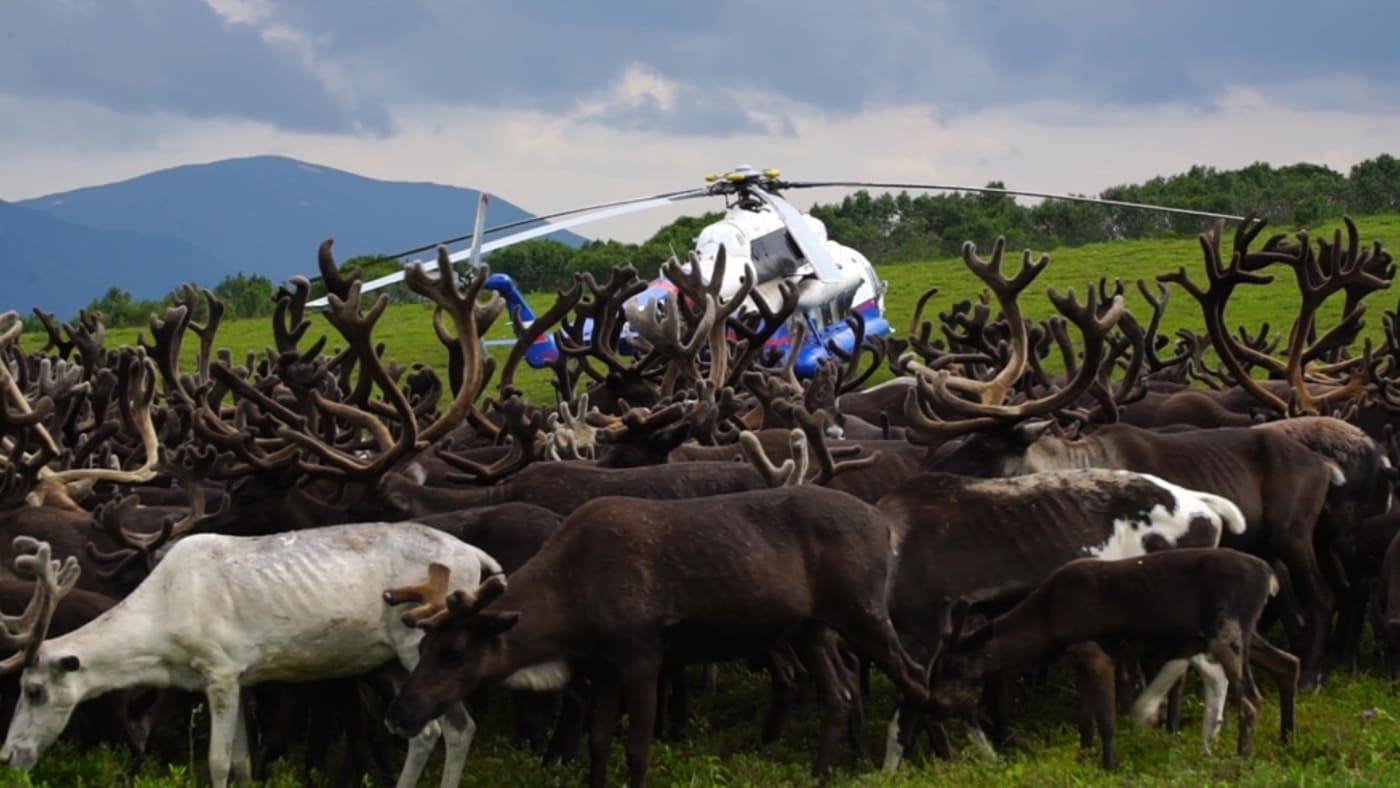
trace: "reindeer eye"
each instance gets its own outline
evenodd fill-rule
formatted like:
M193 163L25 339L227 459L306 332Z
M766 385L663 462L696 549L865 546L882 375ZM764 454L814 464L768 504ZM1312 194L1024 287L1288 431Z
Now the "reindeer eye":
M25 694L28 700L32 704L41 704L45 701L46 695L45 689L42 685L32 684L25 687Z

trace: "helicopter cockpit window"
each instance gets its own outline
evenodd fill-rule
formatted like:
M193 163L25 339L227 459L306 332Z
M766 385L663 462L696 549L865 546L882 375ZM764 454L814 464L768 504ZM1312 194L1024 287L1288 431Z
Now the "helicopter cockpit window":
M750 243L751 255L757 278L760 282L794 275L803 261L802 255L786 230L779 229L756 238Z

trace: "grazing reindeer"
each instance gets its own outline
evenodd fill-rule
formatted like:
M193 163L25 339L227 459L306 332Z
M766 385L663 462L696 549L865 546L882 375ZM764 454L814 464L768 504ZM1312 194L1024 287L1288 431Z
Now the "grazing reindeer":
M170 686L207 693L211 720L209 771L215 787L248 775L246 732L239 700L241 688L267 681L292 682L359 675L396 660L409 670L418 662L419 631L406 628L380 602L380 589L409 582L429 560L443 562L468 583L501 571L496 561L476 548L423 525L370 523L320 528L264 537L188 536L173 546L144 582L118 605L77 631L33 646L34 654L21 678L23 693L0 755L0 761L28 770L64 728L76 704L89 697L126 686ZM398 786L414 786L440 734L448 747L442 786L458 784L475 725L459 704L443 704L440 725L427 726L412 740Z
M592 786L606 784L606 759L621 701L630 719L626 750L631 785L645 784L655 720L658 674L668 653L691 662L743 658L808 629L830 628L892 678L914 701L927 696L917 666L900 645L885 608L892 562L890 526L877 510L844 493L817 487L771 489L684 501L655 501L617 497L596 499L577 509L533 558L512 576L508 590L502 577L447 597L443 611L430 619L420 661L387 714L391 727L413 732L483 683L503 680L508 686L560 687L572 666L586 666L595 688L590 746Z
M954 615L952 647L933 663L932 707L942 715L975 710L977 681L992 672L1031 666L1062 652L1075 658L1089 713L1080 717L1081 742L1087 746L1096 725L1103 745L1103 768L1114 768L1115 690L1113 663L1104 649L1122 642L1141 643L1186 654L1204 649L1223 668L1239 711L1239 755L1251 752L1257 697L1249 667L1251 647L1273 649L1261 638L1254 638L1255 627L1268 599L1278 591L1278 581L1266 561L1229 549L1204 548L1166 551L1126 560L1078 559L1058 569L1026 599L1006 613L963 635L960 615ZM1291 720L1292 694L1286 694L1284 716ZM1293 664L1296 678L1297 659L1280 652L1282 662Z
M946 470L978 476L1003 476L1073 468L1115 468L1153 474L1181 486L1226 497L1238 505L1249 525L1245 530L1224 535L1223 545L1282 561L1296 590L1304 627L1293 642L1303 660L1304 684L1318 686L1334 596L1323 576L1314 545L1314 533L1332 488L1348 483L1341 467L1289 436L1271 429L1229 428L1161 433L1121 424L1107 425L1080 439L1070 440L1046 433L1048 423L1031 423L973 435L947 457Z
M128 749L132 756L139 757L144 751L149 720L131 713L132 709L149 696L133 698L136 692L124 690L93 698L76 710L70 733L80 742L108 742ZM61 635L81 627L112 607L116 603L108 596L73 588L58 599L48 631ZM6 647L0 647L0 672L0 718L7 725L20 695L19 670L24 666L7 652L18 638L14 638ZM0 580L0 605L6 610L15 610L28 607L39 593L47 593L42 583L14 580Z
M890 617L916 657L936 652L945 635L936 608L942 598L963 598L990 611L1001 610L1030 593L1055 570L1069 561L1088 556L1110 559L1130 558L1161 550L1185 547L1216 547L1225 533L1238 534L1245 529L1245 518L1231 500L1179 487L1150 475L1097 469L1037 473L1008 479L981 479L932 472L908 479L879 501L878 508L889 517L897 535L899 556L889 600ZM885 770L894 770L919 724L898 712L890 724ZM936 730L935 749L946 756L947 746Z

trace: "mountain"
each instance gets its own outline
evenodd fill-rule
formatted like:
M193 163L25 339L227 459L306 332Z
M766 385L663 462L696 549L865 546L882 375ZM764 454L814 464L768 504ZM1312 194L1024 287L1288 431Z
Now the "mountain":
M159 296L186 280L212 286L230 272L258 273L278 282L296 274L316 274L316 250L322 240L333 236L338 261L365 254L386 254L471 232L478 191L436 184L382 181L281 156L258 156L160 170L128 180L29 199L14 205L96 231L161 236L199 250L201 254L174 256L175 247L154 249L146 270L111 264L111 274L82 289L96 297L112 284L135 293L138 286ZM492 195L487 225L498 225L530 216L522 208ZM576 245L585 240L574 233L562 232L549 236ZM48 238L50 247L65 242L62 234ZM180 273L169 279L163 272L173 268ZM57 293L40 303L56 304Z
M225 261L184 240L164 234L95 229L73 223L20 205L0 201L0 264L6 285L0 292L0 312L13 309L28 317L35 305L66 319L116 284L139 298L159 298L190 276L192 271L200 272L199 280L214 283L237 270Z

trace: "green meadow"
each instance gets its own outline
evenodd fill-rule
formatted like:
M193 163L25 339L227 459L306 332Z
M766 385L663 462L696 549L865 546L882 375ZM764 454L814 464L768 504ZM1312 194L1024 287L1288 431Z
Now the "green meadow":
M955 785L959 786L1204 785L1400 785L1400 696L1373 657L1358 676L1332 675L1323 691L1300 696L1296 740L1286 746L1278 742L1278 710L1269 680L1259 679L1266 696L1257 726L1255 754L1246 760L1234 755L1235 718L1231 709L1213 755L1200 753L1198 685L1187 696L1185 730L1177 736L1120 720L1118 771L1106 774L1099 769L1097 751L1079 750L1072 674L1057 669L1022 695L1014 744L995 758L977 756L969 746L953 764L919 759L892 775L880 774L879 765L892 700L888 683L878 676L866 709L865 738L872 757L862 761L847 747L839 749L832 786ZM654 745L651 778L655 786L810 785L807 770L818 741L821 710L809 699L779 744L759 746L761 719L768 700L767 681L736 664L721 666L718 696L696 690L690 730L681 742ZM1053 262L1021 299L1029 317L1042 317L1054 312L1045 289L1073 289L1082 301L1086 287L1102 278L1124 280L1129 309L1144 316L1148 309L1134 282L1184 267L1197 282L1205 283L1202 253L1197 240L1175 238L1098 244L1047 251ZM0 770L4 785L181 786L197 782L205 757L208 717L196 709L183 730L164 731L134 774L123 756L107 750L78 751L63 745L46 755L32 775ZM482 718L463 784L474 786L579 785L586 779L586 763L548 769L509 744L510 718L499 701ZM929 287L940 288L928 307L930 316L980 291L980 284L956 257L880 268L889 285L886 313L898 332L906 331L916 299ZM425 362L442 369L446 355L433 334L430 306L410 303L389 308L376 331L389 356L402 362ZM1230 324L1286 332L1299 306L1291 270L1279 268L1271 285L1239 288L1227 314ZM263 353L272 343L268 320L224 323L217 342L241 360L247 352ZM1173 286L1162 332L1202 327L1198 306L1185 292ZM1400 245L1400 215L1356 217L1363 242L1379 241L1390 249ZM267 785L324 784L323 775L306 776L289 763L277 764ZM1377 336L1383 310L1393 309L1399 294L1383 293L1373 299L1366 317L1366 335ZM547 378L528 369L519 377L534 401L552 402ZM626 782L621 745L614 746L610 783ZM310 315L313 325L302 347L332 329L322 316ZM109 330L108 346L135 342L138 330ZM1015 273L1021 250L1009 250L1003 269ZM530 301L539 312L551 302L550 294L531 294ZM1313 229L1313 236L1333 234L1340 221ZM23 346L37 350L43 337L26 334ZM980 253L989 255L992 239L977 239ZM492 338L510 336L502 322L491 331ZM436 784L435 764L423 784ZM505 347L492 351L504 361Z
M1155 276L1183 268L1198 284L1206 285L1203 253L1196 238L1168 238L1101 243L1051 250L1030 250L1033 259L1048 253L1052 262L1020 298L1024 312L1033 319L1056 313L1045 293L1049 289L1072 290L1082 303L1086 289L1102 280L1123 280L1128 309L1145 320L1150 308L1136 286L1136 280L1145 279L1156 293ZM939 289L924 311L930 319L959 300L977 297L983 285L957 257L924 262L882 266L879 273L889 283L885 311L897 333L905 332L919 296L932 286ZM410 303L390 306L377 327L375 338L386 345L386 356L404 363L420 362L445 369L446 352L434 335L431 303ZM1286 335L1299 307L1292 269L1275 265L1272 284L1239 287L1227 310L1227 321L1255 332L1267 322L1271 332ZM226 321L219 327L217 346L228 348L239 361L249 353L264 354L273 345L270 319ZM1170 336L1179 328L1204 329L1198 304L1182 289L1172 284L1161 332ZM1362 244L1378 241L1388 249L1400 247L1400 215L1356 216ZM516 380L534 402L548 403L555 399L547 375L522 366ZM1368 335L1377 336L1381 327L1380 314L1400 300L1399 293L1372 298L1365 321ZM312 325L300 346L308 347L321 335L330 334L329 349L343 343L324 316L307 311ZM108 347L134 343L147 330L115 327L107 332ZM1024 250L1006 249L1002 270L1010 277L1019 268ZM538 314L553 302L553 293L533 293L526 296ZM500 318L487 337L500 340L512 336L507 319ZM1331 238L1342 222L1334 221L1310 230L1310 236ZM994 238L976 239L978 253L985 259L990 256ZM1269 227L1256 239L1255 249L1273 232L1295 233L1297 228ZM25 349L36 349L44 343L43 335L26 334L23 339ZM1339 305L1331 302L1323 311L1325 320L1336 321ZM184 362L191 365L196 345L188 340L184 347ZM503 364L509 348L492 347L492 354ZM1223 245L1228 255L1232 234L1227 230ZM493 385L485 394L496 393Z

